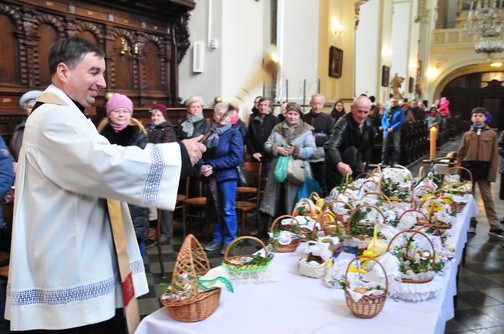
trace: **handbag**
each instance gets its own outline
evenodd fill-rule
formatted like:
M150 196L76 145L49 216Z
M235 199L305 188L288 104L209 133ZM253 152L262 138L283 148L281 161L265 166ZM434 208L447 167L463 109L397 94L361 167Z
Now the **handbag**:
M311 169L309 167L309 162L305 160L291 158L288 165L287 172L287 180L292 183L296 185L302 185L305 181L305 177L307 171L309 171L308 175L311 179L312 177Z
M283 155L278 157L274 173L275 178L278 183L283 183L285 180L287 176L287 170L289 162L291 158L291 156L283 156Z
M308 162L307 167L307 168L304 169L304 175L305 179L300 188L297 195L296 202L298 202L302 199L305 198L309 198L312 193L314 192L318 194L321 194L322 192L321 188L319 184L313 175L311 168L311 167Z
M472 178L474 181L485 180L487 179L490 166L490 161L471 160L461 161L461 166L469 170L472 174ZM462 180L469 180L470 176L463 170L461 177Z
M235 168L237 168L238 176L238 185L241 186L247 186L248 182L247 172L245 168L244 163L242 162Z

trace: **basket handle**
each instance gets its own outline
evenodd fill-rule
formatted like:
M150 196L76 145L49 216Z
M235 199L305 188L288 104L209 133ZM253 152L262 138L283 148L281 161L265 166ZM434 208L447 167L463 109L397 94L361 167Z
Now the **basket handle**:
M358 206L353 209L350 215L349 222L347 226L347 230L349 235L351 235L351 231L352 221L354 216L357 211L363 208L368 207L374 209L381 215L383 219L383 223L386 224L386 218L382 211L377 207L373 205L367 204L363 204Z
M296 220L295 216L291 215L282 215L278 217L272 222L272 224L270 228L270 232L273 233L275 225L280 221L283 219L287 218L291 218L292 224L292 225L297 224L297 220Z
M368 192L364 194L361 198L361 200L367 196L371 195L375 195L380 196L386 199L387 203L390 204L391 202L388 196L382 193L378 192Z
M419 170L418 171L418 179L422 179L425 175L426 174L425 172L425 168L424 166L420 166Z
M411 237L410 235L410 241L416 235L414 234L419 234L426 238L428 241L432 249L432 258L434 261L432 261L432 265L433 269L435 266L435 250L434 246L432 242L428 236L419 230L407 229L399 232L391 239L387 247L387 252L389 252L390 248L390 247L393 243L394 240L400 235L406 233L412 233Z
M348 273L351 266L353 262L358 261L359 261L359 267L360 265L360 261L364 259L376 262L379 266L383 272L385 277L385 288L384 293L387 294L388 292L389 284L387 274L384 267L383 266L379 261L371 257L363 255L356 257L350 261L347 267L347 269L345 273L344 281L346 286L348 281L347 279Z
M379 189L380 185L378 181L377 183L376 181L372 179L368 179L364 181L359 189L359 192L362 193L364 189L364 187L367 183L371 183L375 184Z
M249 236L242 236L234 239L227 247L224 256L224 262L228 262L229 260L229 256L228 258L229 253L235 244L240 241L247 239L252 240L256 242L261 246L264 251L266 257L270 256L269 255L267 248L263 242L259 239L255 237Z
M463 170L464 171L469 174L469 179L472 185L474 183L472 173L470 170L464 167L460 166L454 166L449 168L441 175L447 175L451 174L450 171L459 171L460 174ZM444 177L443 178L444 180Z
M320 195L316 192L314 191L310 193L309 197L310 199L312 198L315 202L320 199Z
M429 217L423 212L421 210L415 209L411 209L403 212L398 219L399 223L405 214L413 212L419 213L428 221L429 221Z
M354 248L351 247L346 245L342 245L340 246L339 246L333 251L332 256L332 263L334 264L335 259L341 252L341 251L345 250L357 257L358 255Z
M331 208L333 204L337 203L341 203L345 205L350 211L354 209L354 207L350 204L347 202L340 200L332 200L326 204L326 207L330 209L332 212Z
M312 207L315 207L315 203L313 203L310 199L306 198L301 198L296 204L294 208L291 216L295 216L299 215L298 210L298 209L301 205L303 203L307 205L310 211L312 210Z
M366 179L371 177L372 175L369 173L363 172L359 174L354 178L355 180L361 178L366 178Z

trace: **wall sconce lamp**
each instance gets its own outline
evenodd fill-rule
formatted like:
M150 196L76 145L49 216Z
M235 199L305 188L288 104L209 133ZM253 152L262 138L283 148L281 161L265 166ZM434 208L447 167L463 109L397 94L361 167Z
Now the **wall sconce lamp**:
M341 24L337 24L333 27L333 31L335 35L338 35L342 33L344 29L344 26Z
M390 65L392 60L393 52L389 47L385 46L386 47L383 47L381 54L383 59L385 63Z
M344 29L344 25L340 23L340 21L336 18L332 18L331 20L330 27L331 33L332 33L337 36L342 33Z
M431 82L435 80L433 79L436 79L439 73L439 71L437 67L429 67L427 70L426 75L427 79Z
M121 37L121 46L119 52L121 57L125 57L123 56L128 55L131 57L136 57L138 56L140 52L140 48L138 43L134 44L133 48L130 47L125 37Z

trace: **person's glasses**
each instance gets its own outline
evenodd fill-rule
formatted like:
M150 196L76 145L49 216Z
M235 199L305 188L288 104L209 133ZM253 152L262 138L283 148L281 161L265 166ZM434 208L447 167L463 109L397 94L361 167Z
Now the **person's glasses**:
M112 110L111 113L118 114L122 113L125 114L129 114L130 112L129 110L125 110L115 109L116 110Z

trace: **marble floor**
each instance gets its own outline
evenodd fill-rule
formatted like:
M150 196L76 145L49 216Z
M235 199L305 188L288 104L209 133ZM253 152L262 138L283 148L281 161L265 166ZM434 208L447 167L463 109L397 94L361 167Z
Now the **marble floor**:
M466 259L459 269L459 279L458 294L455 318L446 323L446 333L504 333L504 249L501 241L493 239L488 236L489 226L484 211L482 202L477 193L476 197L479 210L477 218L478 222L476 235L470 237L466 246ZM162 246L163 258L167 272L166 278L161 278L160 269L156 247L149 248L145 260L145 264L150 286L150 293L139 299L140 312L143 317L162 307L158 298L161 293L160 282L169 282L174 264L182 242L180 223L175 222L175 227L174 237L170 243ZM498 181L492 185L493 197L498 217L504 217L504 202L498 199L498 194L500 182L500 174ZM448 152L458 149L459 137L438 150L438 157L442 157ZM428 172L431 166L420 161L407 167L415 174L422 165ZM220 265L222 258L216 251L208 255L212 266ZM204 233L199 233L198 238L204 239Z

